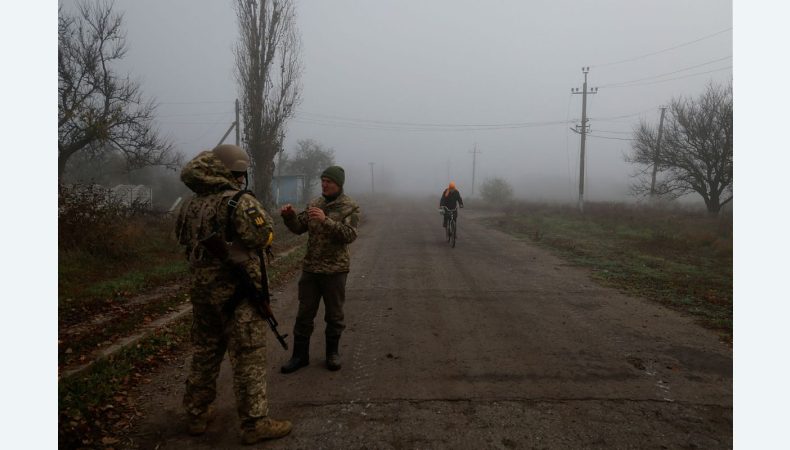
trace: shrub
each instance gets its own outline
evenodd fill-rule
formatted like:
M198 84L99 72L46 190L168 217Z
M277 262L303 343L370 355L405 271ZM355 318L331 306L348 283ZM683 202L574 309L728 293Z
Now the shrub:
M484 200L490 203L503 204L511 200L513 196L513 192L512 188L508 182L501 178L496 177L494 178L488 179L481 185L481 194Z
M124 256L129 254L133 241L142 237L143 230L131 224L130 219L143 213L144 209L139 205L124 206L110 191L100 185L60 185L58 203L58 234L60 250L72 250L77 249L94 255L113 256Z

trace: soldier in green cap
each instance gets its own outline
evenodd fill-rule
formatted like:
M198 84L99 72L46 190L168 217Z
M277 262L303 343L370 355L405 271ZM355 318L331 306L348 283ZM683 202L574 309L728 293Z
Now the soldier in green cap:
M309 203L305 210L297 214L289 203L281 208L281 215L287 227L296 234L309 233L307 252L303 262L303 272L298 284L299 307L293 331L294 337L293 357L280 369L284 373L291 373L309 364L309 343L321 297L324 301L325 311L326 367L333 372L340 369L339 341L345 326L343 309L346 281L350 266L350 257L348 245L356 239L360 210L355 201L343 192L345 177L344 169L339 166L330 166L321 175L322 196Z

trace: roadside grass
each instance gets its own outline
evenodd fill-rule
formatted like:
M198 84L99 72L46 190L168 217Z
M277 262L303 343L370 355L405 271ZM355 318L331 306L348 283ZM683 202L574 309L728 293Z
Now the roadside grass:
M187 348L191 322L191 318L186 317L142 340L134 346L125 348L113 357L96 362L86 373L65 379L59 380L58 390L59 412L59 447L64 448L104 448L113 446L121 441L120 435L131 427L137 415L134 398L130 394L130 390L145 380L147 375L154 371L157 366L172 359L174 354L178 354Z
M703 325L718 331L728 341L732 341L732 215L713 218L702 212L681 209L644 207L609 203L589 203L583 215L571 207L541 204L515 204L507 208L505 215L486 220L491 226L536 243L551 250L572 263L592 269L592 278L601 284L617 288L630 294L655 300L675 309L691 314Z
M181 249L173 238L173 217L158 218L143 217L128 220L124 232L122 252L97 252L79 248L60 249L58 271L59 297L59 326L64 327L89 321L91 317L110 311L124 304L131 297L144 293L152 288L185 279L188 274L188 265ZM304 236L296 236L289 232L279 220L275 220L275 253L305 242Z
M66 326L85 321L94 315L101 313L150 288L182 278L188 273L188 267L181 252L172 236L172 217L133 217L126 221L121 235L116 240L122 247L112 251L95 251L80 247L60 248L58 257L59 325Z
M142 304L135 308L128 308L119 313L113 315L109 320L94 324L86 328L81 332L64 340L64 344L59 347L59 366L65 367L88 360L92 351L105 345L109 345L117 339L131 334L142 325L146 324L159 317L174 311L176 307L189 302L185 289L181 289L173 294Z
M290 253L277 259L275 264L267 266L267 271L269 278L269 282L272 287L280 285L290 278L297 272L301 271L301 263L306 253L306 239L304 242L300 242Z

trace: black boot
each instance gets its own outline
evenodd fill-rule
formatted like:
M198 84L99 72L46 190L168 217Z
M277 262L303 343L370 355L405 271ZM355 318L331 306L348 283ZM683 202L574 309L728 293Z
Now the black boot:
M292 358L287 363L281 367L281 372L287 374L295 371L302 367L309 365L309 346L310 338L296 335L294 337L294 346Z
M341 369L341 365L340 356L338 352L339 342L339 336L335 337L326 337L326 365L328 369L332 371L336 371Z

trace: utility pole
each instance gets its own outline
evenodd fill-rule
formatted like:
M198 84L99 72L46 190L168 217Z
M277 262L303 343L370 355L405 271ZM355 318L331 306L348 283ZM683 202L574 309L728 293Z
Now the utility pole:
M572 88L572 94L583 94L582 111L582 120L581 125L577 125L577 130L572 130L581 134L580 157L579 193L578 205L580 212L583 213L584 197L584 184L585 162L585 148L586 134L588 130L587 122L588 122L586 112L587 94L593 94L597 93L598 88L592 88L589 92L587 88L587 75L589 72L589 67L583 67L582 70L584 74L584 84L581 93L578 88Z
M280 192L281 181L282 171L282 157L284 150L284 131L280 130L277 169L278 173L277 178L277 182L276 184L277 188L275 202L279 204Z
M470 198L474 197L475 180L476 172L476 155L481 153L477 148L477 144L475 143L474 149L471 153L473 154L473 162L472 181L472 185Z
M235 101L235 143L236 146L240 146L240 129L239 125L240 121L240 108L239 101L237 98Z
M662 136L663 128L663 124L665 115L666 107L660 107L661 111L658 133L655 152L654 156L651 183L650 194L650 198L654 200L655 192L655 188L658 166L660 154L660 148Z
M222 144L229 135L234 128L236 129L236 145L238 146L240 142L239 121L239 103L237 98L235 104L235 120L229 127L226 132L220 140L217 145L218 146Z
M375 192L374 177L374 162L369 162L369 163L371 170L371 191L374 195Z

